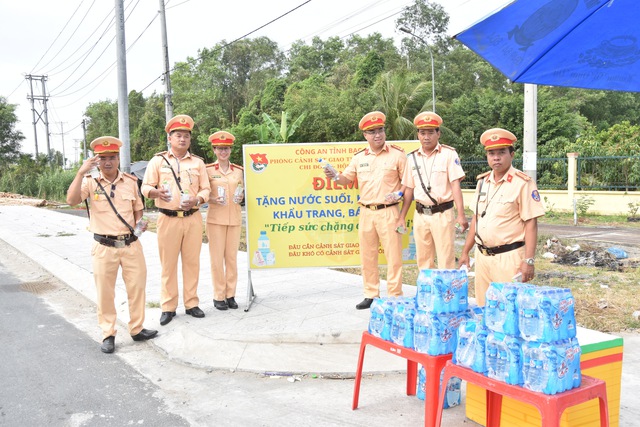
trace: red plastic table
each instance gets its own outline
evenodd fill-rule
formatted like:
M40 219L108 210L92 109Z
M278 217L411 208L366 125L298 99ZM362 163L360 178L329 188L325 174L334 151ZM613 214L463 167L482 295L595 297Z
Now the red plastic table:
M359 395L365 351L367 345L371 345L392 354L407 359L407 374L406 395L416 395L417 381L418 363L422 364L426 370L425 393L427 397L425 400L425 427L431 427L435 425L436 418L438 411L437 405L438 401L437 397L439 393L441 373L447 361L452 358L452 354L448 354L436 356L420 353L374 336L365 331L362 336L354 389L352 408L354 410L358 408Z
M457 377L486 389L486 427L499 427L501 419L502 397L506 396L534 406L540 411L543 427L559 427L562 414L566 408L597 398L599 399L600 417L600 427L609 427L608 406L606 392L606 383L602 380L583 375L580 387L553 395L548 395L539 392L535 392L519 386L511 385L488 377L465 367L454 364L449 360L445 365L442 383L446 384L451 377ZM445 393L440 394L436 423L435 427L441 426L442 408Z

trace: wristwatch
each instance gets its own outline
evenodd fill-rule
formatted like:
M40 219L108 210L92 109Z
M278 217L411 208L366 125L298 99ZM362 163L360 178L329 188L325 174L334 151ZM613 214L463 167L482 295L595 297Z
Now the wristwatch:
M535 259L533 258L528 258L524 259L524 262L528 265L533 266L535 263Z

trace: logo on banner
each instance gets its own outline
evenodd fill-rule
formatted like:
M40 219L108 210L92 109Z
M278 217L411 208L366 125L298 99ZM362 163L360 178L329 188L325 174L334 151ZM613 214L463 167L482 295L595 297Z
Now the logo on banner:
M254 172L259 173L263 172L267 167L269 162L266 154L261 154L258 153L254 154L250 154L251 159L251 163L250 167Z

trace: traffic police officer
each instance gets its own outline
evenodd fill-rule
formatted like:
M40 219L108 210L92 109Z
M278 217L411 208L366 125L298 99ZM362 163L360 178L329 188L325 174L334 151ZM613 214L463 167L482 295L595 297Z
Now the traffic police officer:
M128 330L134 341L149 340L157 335L157 331L144 329L147 270L142 246L133 232L133 227L142 216L144 205L140 196L136 177L119 171L119 152L122 142L115 137L105 136L93 140L90 145L96 155L84 161L67 191L67 204L76 205L85 200L90 199L90 231L94 233L94 243L92 249L93 273L97 291L97 316L103 339L101 351L105 353L113 353L115 349L116 322L117 314L114 301L116 280L119 268L122 268L122 277L126 287L129 312ZM93 168L100 166L99 176L95 179L86 174Z
M210 187L204 162L201 158L190 153L191 135L194 125L192 118L186 115L177 115L168 121L165 127L171 149L156 154L148 163L142 186L142 192L145 197L154 199L160 213L157 224L158 247L162 269L161 282L162 280L161 299L162 314L160 320L161 325L167 325L176 314L178 302L178 256L181 257L183 281L183 301L187 314L197 318L204 318L204 312L198 307L199 301L197 290L199 278L199 261L202 244L202 216L198 208L200 204L209 199Z
M405 219L411 200L416 199L416 215L414 215L413 232L416 247L417 263L419 269L434 269L436 254L439 269L455 269L455 225L457 221L463 231L468 228L460 182L466 177L454 148L439 143L441 132L442 118L434 112L421 112L414 119L421 147L408 155L407 164L402 181L405 197L408 203L404 204L401 213L401 225L405 225ZM454 210L454 201L457 212L457 218Z
M387 203L385 196L401 189L401 181L407 160L404 150L397 146L386 143L385 125L386 117L382 112L375 111L367 114L359 121L359 128L370 146L356 153L345 170L337 176L337 184L348 185L357 178L360 194L359 234L360 250L364 288L364 300L356 305L356 309L368 309L375 298L379 296L378 247L382 244L387 262L387 294L391 297L402 296L402 235L395 231L400 217L399 202ZM325 170L326 177L333 178L331 171Z
M234 198L237 189L243 189L243 167L229 162L231 151L235 138L231 133L224 131L218 131L208 137L217 159L214 163L207 165L206 169L211 188L211 195L206 220L206 231L209 242L211 268L214 292L214 307L220 310L237 309L238 305L235 298L238 274L237 269L237 255L240 241L242 216L240 203L243 197L243 191L238 197Z
M475 291L477 304L483 307L485 303L485 294L491 282L509 282L515 279L519 282L527 282L534 278L535 255L537 240L537 219L545 213L536 184L529 176L513 167L512 162L515 154L514 145L516 138L510 131L495 127L484 132L479 140L486 149L488 163L492 170L478 176L471 226L459 262L460 266L465 265L470 268L469 251L476 244Z

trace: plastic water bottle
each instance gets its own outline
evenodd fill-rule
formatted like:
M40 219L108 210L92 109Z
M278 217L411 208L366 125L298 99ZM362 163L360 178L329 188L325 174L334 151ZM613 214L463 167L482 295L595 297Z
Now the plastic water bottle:
M243 192L244 194L244 189L242 185L238 184L238 185L235 190L233 196L233 202L236 204L240 204L242 200Z
M430 325L430 319L426 311L422 310L418 310L413 320L414 350L421 353L427 353L429 345L431 328Z
M485 316L485 324L490 330L498 332L504 332L504 323L506 319L506 313L504 309L506 305L506 300L503 293L501 284L495 283L491 283L486 293Z
M325 160L319 157L318 161L326 173L328 172L328 173L332 174L332 178L330 178L334 181L337 181L339 175L337 171L330 163Z
M99 178L100 176L100 172L97 166L92 167L87 173L92 177L90 178Z
M270 241L267 235L266 231L262 230L258 238L258 250L261 254L265 261L270 251Z
M506 383L516 385L522 385L524 381L523 376L523 362L522 343L521 339L515 336L506 335L504 340L507 350L507 369L505 381Z
M520 335L522 338L528 341L539 341L542 337L542 324L538 302L538 298L534 287L528 286L520 289L517 299L518 311L518 319Z
M404 312L405 323L404 330L405 328L405 333L403 341L403 346L407 348L414 349L414 343L413 341L414 337L414 320L416 313L415 300L406 298L403 303L405 307Z
M528 381L525 382L525 387L533 391L542 392L546 385L548 376L547 372L544 368L544 364L543 360L537 359L532 359L530 367Z
M385 197L385 203L388 204L392 204L398 202L403 196L403 192L401 191L397 191L387 194Z
M146 228L148 224L148 217L144 216L142 216L138 222L136 224L133 234L139 238Z
M370 310L370 319L369 326L368 330L370 334L379 338L381 337L382 331L384 324L384 304L383 300L379 298L375 298L372 303Z
M475 356L475 332L477 325L474 320L468 320L461 324L458 330L457 344L455 352L453 356L453 360L455 364L470 368L472 367Z
M431 310L435 313L442 313L447 312L446 305L444 299L444 295L448 287L445 283L442 276L438 273L434 275L432 285Z
M404 338L406 331L405 310L405 306L402 301L395 305L392 323L391 336L391 341L398 345L404 345Z
M497 363L498 351L494 341L490 341L487 337L486 346L486 375L491 378L495 378L496 374Z
M487 327L478 324L476 328L475 337L475 355L471 369L476 372L481 373L486 375L487 371L486 356L486 343L488 332Z
M425 368L421 365L418 371L418 385L416 395L420 400L425 400L426 396L426 372Z
M431 270L421 270L418 277L417 281L416 304L417 309L426 311L432 309L432 288L433 282L431 276Z
M168 193L169 199L170 202L172 199L172 197L171 186L169 182L165 180L165 181L162 182L162 190L166 193Z
M445 409L451 408L457 406L461 403L461 379L457 377L451 377L447 383L444 390L445 396L443 407ZM442 388L442 382L444 371L442 371L440 383Z
M384 310L384 322L382 331L381 338L387 341L392 341L391 336L392 325L394 312L394 308L396 304L395 298L386 298L383 304Z

